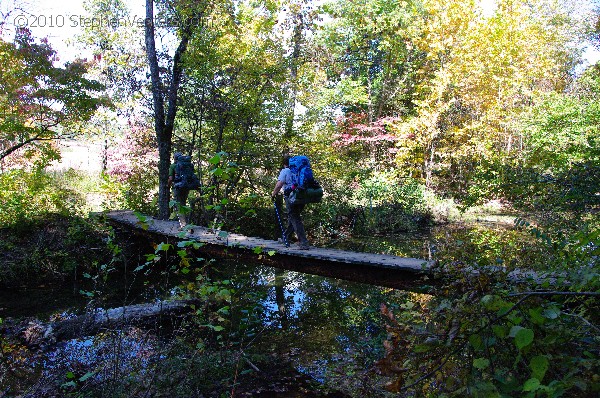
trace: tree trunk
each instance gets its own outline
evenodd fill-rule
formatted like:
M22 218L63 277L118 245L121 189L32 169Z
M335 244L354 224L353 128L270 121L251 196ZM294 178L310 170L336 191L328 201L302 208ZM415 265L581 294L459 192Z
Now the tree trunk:
M178 90L183 72L182 57L185 52L192 33L192 28L188 22L180 31L181 40L173 58L173 64L171 75L170 84L166 93L167 105L166 114L163 93L163 84L161 80L155 41L153 4L153 0L146 0L146 18L145 35L146 49L150 71L152 89L154 118L154 125L159 156L159 184L158 215L159 219L167 219L170 213L169 208L170 191L168 185L168 173L170 164L172 145L173 130L177 107Z
M287 143L293 136L293 131L295 115L295 111L298 87L298 67L302 43L302 32L304 25L303 17L301 12L299 12L294 16L295 22L292 39L293 41L293 50L290 61L290 83L289 102L285 125L285 139Z

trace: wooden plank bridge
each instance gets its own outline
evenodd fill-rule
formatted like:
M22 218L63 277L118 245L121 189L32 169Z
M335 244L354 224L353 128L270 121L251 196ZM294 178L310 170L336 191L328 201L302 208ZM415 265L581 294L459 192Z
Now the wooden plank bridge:
M432 275L433 262L428 260L373 253L361 253L329 248L312 247L308 250L301 250L293 245L286 247L277 241L247 236L195 226L189 231L180 231L178 221L154 219L148 216L139 216L129 210L105 212L109 221L122 227L127 226L138 233L161 236L178 240L194 240L204 244L200 251L222 257L235 256L267 265L295 271L396 288L408 288L412 290L416 286L433 284ZM267 256L268 252L275 253Z

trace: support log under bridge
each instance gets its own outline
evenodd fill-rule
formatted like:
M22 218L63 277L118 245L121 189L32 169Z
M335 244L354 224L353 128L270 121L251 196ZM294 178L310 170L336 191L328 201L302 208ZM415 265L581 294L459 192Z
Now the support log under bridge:
M140 234L146 234L155 238L165 237L176 240L192 240L203 243L200 251L220 258L241 258L245 260L289 270L387 287L413 290L428 286L434 285L432 268L434 263L428 260L373 253L361 253L329 248L312 247L308 250L301 250L293 245L286 247L277 241L214 230L206 227L194 226L189 231L180 231L178 221L160 220L147 216L141 216L129 210L105 212L105 215L113 225L130 228Z

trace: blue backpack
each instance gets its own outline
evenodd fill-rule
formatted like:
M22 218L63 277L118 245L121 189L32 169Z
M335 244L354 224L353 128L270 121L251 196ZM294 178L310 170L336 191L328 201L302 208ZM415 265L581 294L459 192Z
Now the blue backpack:
M290 195L290 202L300 204L313 203L320 202L323 195L323 191L319 183L315 180L308 156L300 155L289 158L289 168L293 176L294 185L292 193Z
M298 156L294 156L289 159L289 169L291 170L294 177L294 183L298 188L303 189L307 188L314 180L314 176L310 164L308 157L303 155Z

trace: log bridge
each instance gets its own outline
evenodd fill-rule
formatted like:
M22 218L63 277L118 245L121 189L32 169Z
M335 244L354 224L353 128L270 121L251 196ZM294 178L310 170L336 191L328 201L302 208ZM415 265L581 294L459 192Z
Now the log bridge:
M289 270L387 287L413 290L434 285L433 270L434 261L421 259L400 257L391 255L371 253L361 253L329 248L312 247L308 250L302 250L291 244L289 248L276 241L221 231L199 226L191 226L189 230L180 231L178 221L156 219L149 216L143 216L127 209L103 213L112 224L121 227L128 227L138 233L182 240L192 240L203 243L200 251L218 257L241 257L245 260Z

